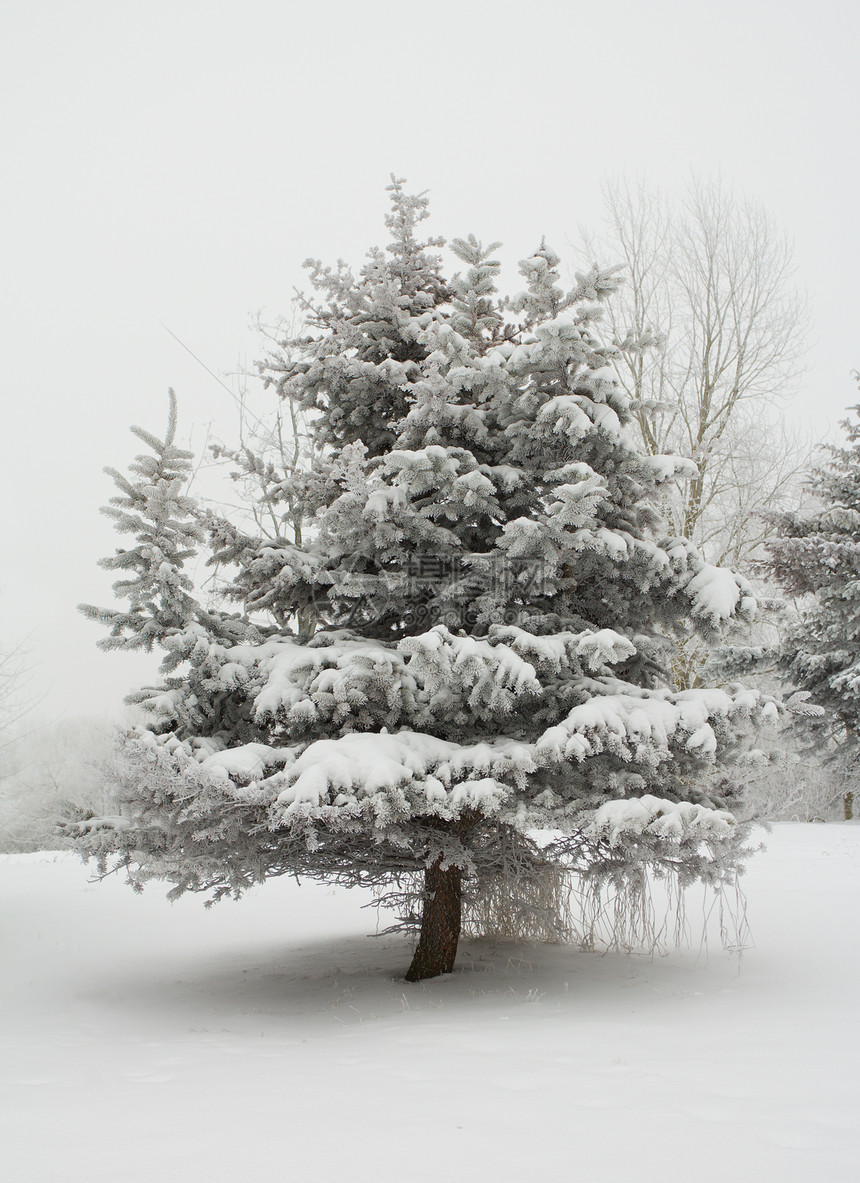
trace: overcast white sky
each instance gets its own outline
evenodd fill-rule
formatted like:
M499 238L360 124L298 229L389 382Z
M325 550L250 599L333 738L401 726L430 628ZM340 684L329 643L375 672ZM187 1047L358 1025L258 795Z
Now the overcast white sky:
M253 312L285 313L307 255L360 263L366 247L384 241L385 186L392 170L432 193L432 233L504 240L507 257L521 258L545 236L563 256L579 225L599 227L601 181L621 171L647 176L670 193L681 189L692 168L766 204L795 240L799 279L812 296L816 325L810 366L796 409L823 433L858 396L848 371L860 365L859 7L854 0L722 0L719 4L680 0L528 1L340 2L153 0L144 5L86 0L5 0L2 36L2 374L0 494L0 641L30 640L34 684L49 715L111 709L141 675L141 660L97 651L100 629L75 613L80 600L111 604L109 577L95 566L119 541L98 510L113 490L102 466L124 467L137 451L129 423L161 430L169 384L180 395L181 435L202 444L207 424L229 439L236 422L231 398L160 326L167 325L217 374L229 375L262 353L249 325Z

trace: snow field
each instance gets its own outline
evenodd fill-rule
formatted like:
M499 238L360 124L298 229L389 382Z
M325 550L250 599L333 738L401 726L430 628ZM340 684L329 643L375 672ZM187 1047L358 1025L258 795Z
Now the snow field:
M39 854L0 857L0 1047L0 1157L9 1183L88 1183L108 1174L130 1183L216 1183L260 1177L311 1182L458 1179L478 1182L559 1178L598 1183L635 1179L800 1183L855 1180L858 1172L858 1031L860 826L778 826L750 866L745 883L755 944L739 963L712 940L707 958L690 949L658 957L589 954L567 947L464 941L455 974L416 985L401 981L411 952L404 936L369 937L376 925L361 893L277 879L239 902L207 910L193 897L169 906L157 884L138 897L115 878L96 885L74 855Z

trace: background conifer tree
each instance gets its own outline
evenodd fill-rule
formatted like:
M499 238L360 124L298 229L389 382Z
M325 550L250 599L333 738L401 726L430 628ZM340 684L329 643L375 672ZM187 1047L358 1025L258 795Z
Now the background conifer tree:
M744 580L704 562L688 539L668 536L657 509L662 488L692 467L673 456L645 455L635 436L632 401L611 374L615 350L598 335L602 306L620 281L596 268L564 290L556 256L545 244L520 266L526 288L509 300L498 298L495 253L472 236L450 243L462 270L445 280L436 240L417 240L428 202L392 182L389 248L372 251L360 275L312 263L307 331L263 365L268 380L313 418L319 447L311 470L283 472L282 504L302 504L307 526L296 541L253 537L183 501L171 441L144 437L156 459L138 462L139 485L115 478L134 508L116 521L140 541L134 557L108 560L137 570L129 613L88 612L110 624L113 644L149 638L167 649L164 684L135 696L149 710L149 724L129 738L127 767L115 817L81 820L76 838L83 851L127 868L133 884L164 877L183 890L238 894L250 884L285 871L352 884L389 885L422 877L420 938L407 977L412 981L452 970L463 915L495 882L516 901L519 885L554 867L641 883L644 866L719 885L736 875L744 832L706 787L715 762L736 752L763 702L740 685L673 692L667 673L678 637L713 633L725 620L754 608ZM212 561L235 568L228 596L243 607L241 618L201 608L181 573L205 525ZM530 836L539 827L562 835L543 848Z
M796 599L797 613L782 642L778 666L790 685L814 707L824 708L799 721L810 742L833 755L836 751L851 783L854 779L860 746L860 525L860 407L849 408L854 416L841 423L847 440L843 446L828 446L829 461L813 470L807 483L816 508L805 513L785 513L771 516L778 536L767 543L769 572L787 593ZM851 801L845 796L846 816L850 816ZM850 783L844 792L850 795L854 789Z

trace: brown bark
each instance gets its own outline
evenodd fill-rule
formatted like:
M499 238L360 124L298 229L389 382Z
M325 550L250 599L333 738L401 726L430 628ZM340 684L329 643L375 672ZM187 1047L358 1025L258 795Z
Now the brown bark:
M452 972L457 950L461 926L462 871L455 865L442 870L442 856L425 870L425 892L420 937L405 980L413 982Z

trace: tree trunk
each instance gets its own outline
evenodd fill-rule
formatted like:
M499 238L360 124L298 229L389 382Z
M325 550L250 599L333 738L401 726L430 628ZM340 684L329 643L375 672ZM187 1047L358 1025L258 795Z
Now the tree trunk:
M452 972L461 928L461 868L454 866L443 869L441 856L425 872L425 891L421 929L418 944L406 977L407 981L413 982Z
M848 821L853 820L854 793L851 791L847 791L843 793L843 812L844 820Z

